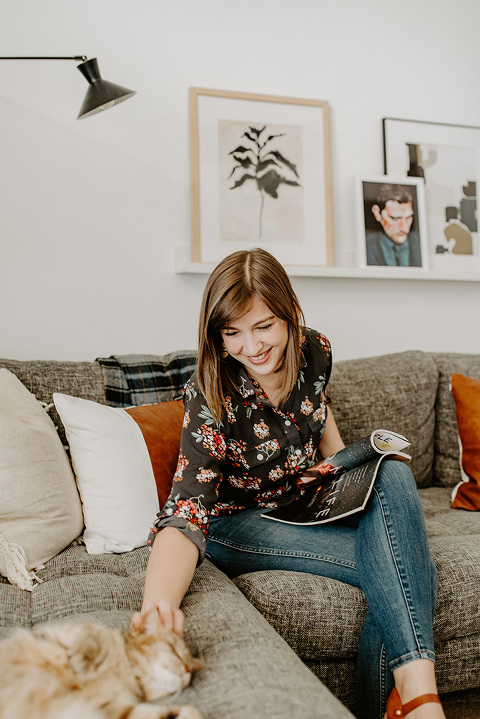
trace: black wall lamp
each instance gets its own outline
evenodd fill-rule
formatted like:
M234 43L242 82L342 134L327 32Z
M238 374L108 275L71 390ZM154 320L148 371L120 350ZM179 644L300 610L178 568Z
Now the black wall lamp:
M72 60L80 63L77 67L89 84L87 92L79 113L76 119L82 119L120 103L136 94L136 92L102 79L100 75L97 59L95 58L88 60L86 56L60 57L14 57L0 57L0 60Z

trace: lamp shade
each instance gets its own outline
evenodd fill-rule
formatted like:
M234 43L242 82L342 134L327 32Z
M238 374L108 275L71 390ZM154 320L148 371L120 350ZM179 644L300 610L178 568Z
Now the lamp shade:
M100 75L97 59L93 58L84 62L77 66L80 71L88 81L89 85L87 92L79 113L76 119L82 119L120 103L136 94L136 92L102 79Z

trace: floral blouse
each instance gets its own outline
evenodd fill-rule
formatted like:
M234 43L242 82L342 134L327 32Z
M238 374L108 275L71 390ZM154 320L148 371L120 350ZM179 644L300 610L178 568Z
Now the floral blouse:
M293 480L299 472L311 466L317 461L316 454L324 430L329 399L325 392L331 369L331 350L329 341L320 333L306 328L301 347L302 354L297 383L280 410L271 403L259 384L250 377L242 365L238 364L237 391L227 398L223 420L219 424L214 420L201 393L194 373L184 388L184 420L178 462L170 495L162 511L158 513L148 540L151 547L157 533L166 526L176 527L198 546L201 562L204 558L210 517L224 516L255 507L272 508L291 500L296 490Z

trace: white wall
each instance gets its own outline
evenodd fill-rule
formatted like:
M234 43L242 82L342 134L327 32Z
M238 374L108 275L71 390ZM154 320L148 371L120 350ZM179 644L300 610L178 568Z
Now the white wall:
M328 100L331 108L334 222L334 236L337 259L354 250L356 225L352 183L354 174L382 174L382 116L480 125L480 95L478 91L480 3L476 0L404 0L401 4L388 0L181 0L81 0L19 0L4 4L0 29L1 55L85 55L98 58L103 77L139 91L136 97L113 109L79 122L75 118L87 87L73 63L0 62L0 357L82 359L127 352L160 353L195 345L199 301L207 277L175 274L173 247L190 243L188 87L197 86ZM318 278L293 279L309 324L324 331L331 339L337 360L413 348L480 352L480 282L402 281Z

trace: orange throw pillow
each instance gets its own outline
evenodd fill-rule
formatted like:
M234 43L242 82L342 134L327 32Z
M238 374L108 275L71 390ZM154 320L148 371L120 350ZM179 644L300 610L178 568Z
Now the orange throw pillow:
M151 405L144 405L126 408L124 409L137 423L143 435L151 461L156 484L160 508L164 506L169 495L176 470L180 446L180 441L184 415L184 406L182 401L166 401Z
M465 509L473 511L480 510L480 381L460 374L452 374L452 391L455 403L461 451L460 460L463 479L454 489L452 495L452 507Z

